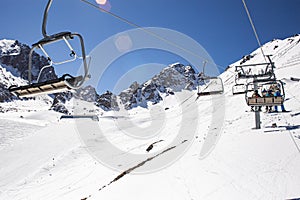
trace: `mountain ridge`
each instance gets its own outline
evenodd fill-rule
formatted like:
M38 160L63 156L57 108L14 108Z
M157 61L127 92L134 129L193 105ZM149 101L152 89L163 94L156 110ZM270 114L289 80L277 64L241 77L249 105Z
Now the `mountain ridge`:
M98 94L95 88L91 86L86 86L73 93L68 92L49 96L54 100L50 109L66 114L71 112L65 107L65 103L74 98L93 103L105 111L114 110L119 110L121 106L127 110L137 107L142 107L147 108L148 103L155 104L163 100L163 96L171 95L182 90L193 90L197 89L199 79L199 75L192 66L179 63L175 63L167 66L161 71L150 79L141 84L134 82L126 89L119 93L118 95L108 91L102 94ZM8 88L11 85L26 85L28 60L29 46L20 43L16 40L0 40L0 52L2 56L0 56L0 102L5 102L19 99L9 93ZM266 50L266 54L274 54L272 59L275 63L279 59L288 51L292 49L300 42L299 35L297 34L282 40L275 39L263 45L262 48ZM242 57L240 60L228 66L225 71L238 64L246 64L250 61L261 60L260 48L251 53ZM33 79L36 79L39 71L41 67L48 64L47 58L34 53L33 58ZM47 80L57 78L53 66L44 72L43 80ZM291 63L298 61L296 57Z

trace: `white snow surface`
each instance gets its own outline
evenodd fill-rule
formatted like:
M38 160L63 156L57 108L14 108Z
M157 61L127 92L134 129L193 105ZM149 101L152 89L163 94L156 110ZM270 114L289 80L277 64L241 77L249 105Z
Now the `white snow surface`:
M18 101L0 104L1 107L11 111L0 114L0 199L13 200L92 199L118 200L116 199L145 200L161 199L166 200L177 200L187 199L191 200L240 199L281 199L300 198L300 96L300 82L290 80L290 77L300 78L300 35L282 40L275 40L264 45L263 48L266 54L273 54L274 61L276 66L276 76L285 82L286 97L285 108L292 112L284 113L261 113L262 129L254 130L254 112L244 112L251 110L245 103L244 95L233 95L231 90L234 83L234 68L240 61L235 63L221 75L224 85L224 103L213 107L213 99L221 99L222 95L201 97L196 101L196 91L187 91L179 92L174 95L165 96L163 101L155 105L149 105L148 109L138 107L133 109L125 117L123 112L105 112L85 102L70 102L69 107L80 107L79 112L95 114L99 116L99 122L88 119L68 119L60 120L60 114L48 110L50 103L41 99L34 101ZM196 133L191 144L181 157L169 165L153 172L136 174L134 170L109 185L122 171L112 169L98 160L95 156L91 154L78 131L77 125L92 123L96 124L104 133L107 140L124 152L147 155L146 148L155 141L164 140L155 144L149 154L149 158L166 150L166 146L172 142L177 135L182 124L182 118L187 116L188 120L187 126L197 125ZM118 127L115 122L116 118L123 118L136 126L144 128L151 133L155 127L151 126L153 121L166 120L158 133L147 139L132 138L124 134L131 129L131 125ZM200 153L209 134L213 134L209 128L216 120L214 112L224 109L224 121L220 123L221 136L212 150L206 157L201 157ZM130 160L120 159L123 154L111 156L110 161L117 162L126 169L130 169L140 163ZM255 56L245 64L264 62L259 49L250 54ZM164 160L180 145L160 155ZM149 109L156 109L155 118L151 119ZM159 156L147 162L142 168L161 158ZM273 123L277 124L278 128L269 128ZM101 138L95 142L101 147ZM193 110L197 110L198 116L194 114ZM183 97L186 101L177 100ZM86 129L87 133L94 131Z

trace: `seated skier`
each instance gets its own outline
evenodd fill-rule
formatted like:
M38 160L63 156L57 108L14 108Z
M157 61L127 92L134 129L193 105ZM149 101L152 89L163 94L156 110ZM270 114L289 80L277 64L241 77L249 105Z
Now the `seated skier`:
M271 97L275 95L273 95L273 90L270 88L266 94L265 96L267 97ZM272 112L272 106L266 106L266 112Z
M255 90L253 94L252 93L252 97L258 98L261 97L259 93L258 94L258 90ZM254 106L251 106L251 111L254 111ZM261 111L261 106L258 106L258 111ZM257 110L257 106L255 106L255 110Z
M281 90L277 89L274 94L275 97L281 97L282 96L280 91ZM282 112L287 112L285 109L284 105L282 104L281 103L281 108ZM275 112L278 112L278 106L274 106Z

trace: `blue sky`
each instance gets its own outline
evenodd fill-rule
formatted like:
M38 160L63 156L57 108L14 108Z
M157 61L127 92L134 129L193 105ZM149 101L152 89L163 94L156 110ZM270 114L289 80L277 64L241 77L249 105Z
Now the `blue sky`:
M188 0L184 1L174 0L109 0L111 7L110 11L144 27L159 27L171 29L183 33L192 38L204 47L221 70L258 47L256 40L246 14L241 0ZM91 7L79 0L55 0L49 14L48 31L50 33L68 30L81 33L85 39L87 52L92 51L99 43L116 34L134 28L127 24L109 15ZM263 43L267 42L275 38L285 38L300 32L300 14L298 11L300 4L300 0L246 0L249 9L261 41ZM17 39L21 42L28 44L34 43L42 38L41 30L42 14L47 0L24 0L20 1L1 1L0 24L1 29L0 34L0 39ZM146 51L136 54L128 55L128 57L122 57L121 61L113 63L118 64L123 68L122 72L129 71L135 66L150 63L155 63L168 64L178 61L173 55L164 55L163 59L159 59L151 53ZM110 78L106 78L105 83L101 83L99 87L100 92L114 87L114 81L109 82ZM114 77L117 66L107 77ZM112 79L117 79L123 74L120 74ZM94 0L89 1L95 4Z

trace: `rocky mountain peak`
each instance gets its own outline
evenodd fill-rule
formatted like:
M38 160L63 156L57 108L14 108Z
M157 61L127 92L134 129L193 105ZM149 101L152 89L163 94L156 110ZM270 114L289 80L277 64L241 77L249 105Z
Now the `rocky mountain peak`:
M149 103L155 104L163 100L162 95L169 95L181 90L186 89L191 90L196 88L197 84L197 75L192 66L186 66L179 63L175 63L168 66L159 73L149 80L141 84L134 82L125 90L118 95L113 94L112 92L108 91L100 95L98 95L95 88L91 86L87 86L79 89L72 93L68 92L52 95L53 101L51 108L56 111L64 113L69 113L65 106L66 102L73 98L95 103L96 106L100 107L104 110L118 110L122 106L126 109L131 109L138 106L147 107ZM0 63L3 74L0 83L0 101L10 101L17 98L10 94L7 88L11 85L24 85L28 77L28 67L30 47L15 40L0 40ZM44 66L49 64L46 58L34 52L33 57L32 76L34 80L37 79L40 69ZM41 81L57 78L53 67L45 69L41 77Z
M141 85L135 82L127 89L123 91L119 94L121 101L125 109L130 109L137 106L147 107L147 105L150 101L153 105L159 102L163 99L161 95L164 93L166 95L173 94L184 89L191 90L196 89L197 85L197 75L195 71L192 66L186 66L179 63L174 64L170 65L165 68L151 79L145 82Z
M16 40L1 40L0 43L0 55L0 65L5 68L15 76L20 77L28 81L28 73L29 53L31 48L27 45L21 43ZM32 56L32 79L35 80L38 78L38 75L41 68L49 64L48 60L44 57L34 52ZM44 70L39 81L43 81L51 79L57 78L53 67L49 67Z

